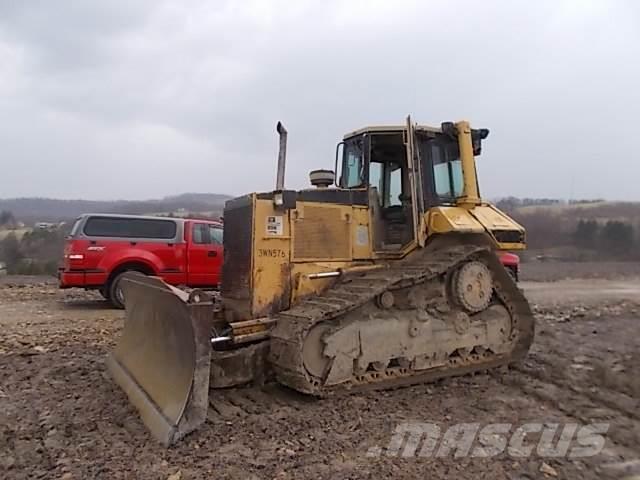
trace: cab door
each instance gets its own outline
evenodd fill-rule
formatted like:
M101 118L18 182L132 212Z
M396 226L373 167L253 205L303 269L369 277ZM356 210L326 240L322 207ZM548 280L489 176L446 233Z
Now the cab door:
M425 221L424 216L425 211L424 200L422 189L422 176L423 174L416 144L415 126L412 122L409 115L406 120L406 136L405 143L406 147L407 169L411 202L413 230L413 238L420 246L424 246L426 241L425 226L423 225Z
M213 281L216 286L221 283L222 269L222 265L224 256L223 245L223 230L221 226L216 224L209 224L209 233L210 251L216 252L213 254L209 253L208 259L213 270Z
M222 260L222 255L221 234L219 235L220 241L212 229L213 225L206 222L190 222L188 228L188 259L187 263L188 279L188 285L193 286L212 287L217 286L219 282Z

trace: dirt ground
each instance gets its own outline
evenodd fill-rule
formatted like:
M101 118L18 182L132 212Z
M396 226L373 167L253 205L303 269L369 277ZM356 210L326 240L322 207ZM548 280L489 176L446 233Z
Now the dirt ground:
M109 308L96 293L59 291L52 280L8 277L0 280L0 478L22 479L41 478L151 478L175 480L209 478L338 478L567 479L632 478L640 472L640 268L619 269L614 266L583 265L568 276L566 265L546 264L525 278L521 285L534 307L537 319L536 341L526 361L509 370L459 378L385 392L374 392L318 401L274 385L216 393L216 404L227 408L211 409L207 424L175 447L166 449L151 439L122 392L112 382L104 367L104 357L116 340L123 323L123 313ZM517 426L532 422L588 425L601 422L610 423L603 452L586 458L519 456L505 452L490 458L423 457L367 456L370 447L387 446L398 424L411 421L436 423L443 430L458 423L507 423Z
M522 276L524 280L540 281L543 282L570 279L606 279L610 280L623 278L636 277L640 277L640 262L624 262L604 261L595 263L581 262L553 262L529 261L521 264Z

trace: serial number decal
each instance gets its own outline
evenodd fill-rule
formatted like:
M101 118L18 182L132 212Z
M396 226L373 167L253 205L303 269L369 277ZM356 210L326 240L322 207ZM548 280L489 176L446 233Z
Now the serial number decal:
M260 248L259 250L258 248L258 256L260 257L281 258L286 258L286 255L284 250L280 249L264 249Z

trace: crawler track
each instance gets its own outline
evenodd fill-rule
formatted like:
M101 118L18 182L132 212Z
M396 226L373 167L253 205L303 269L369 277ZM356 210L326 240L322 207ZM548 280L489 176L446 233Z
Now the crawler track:
M301 301L292 308L277 315L277 324L271 335L271 350L270 359L279 382L297 390L317 396L368 389L385 389L405 385L432 381L438 379L506 365L520 359L527 353L534 337L534 319L528 303L489 247L459 244L422 249L404 260L395 262L386 268L341 281L322 294ZM443 316L442 312L455 309L445 292L449 277L462 263L478 259L489 267L494 281L494 304L500 304L509 311L511 329L503 350L497 354L483 348L474 349L467 355L450 355L444 365L418 370L409 362L399 365L395 364L354 374L349 380L336 385L325 385L323 379L311 374L305 366L303 347L310 332L321 323L337 331L355 318L366 318L379 295L388 290L402 296L408 289L418 286L430 287L442 285L442 298L434 298L428 309L430 315Z

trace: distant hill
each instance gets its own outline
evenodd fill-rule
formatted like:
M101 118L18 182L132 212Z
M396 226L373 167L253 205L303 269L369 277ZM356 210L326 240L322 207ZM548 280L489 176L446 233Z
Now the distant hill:
M0 199L0 211L5 210L11 211L17 219L27 224L41 221L46 222L56 222L70 220L84 213L114 213L137 214L152 214L176 212L183 211L217 216L221 214L226 200L231 199L228 195L212 193L186 193L180 195L141 201L116 200L112 201L77 200L66 200L46 198L22 198Z

